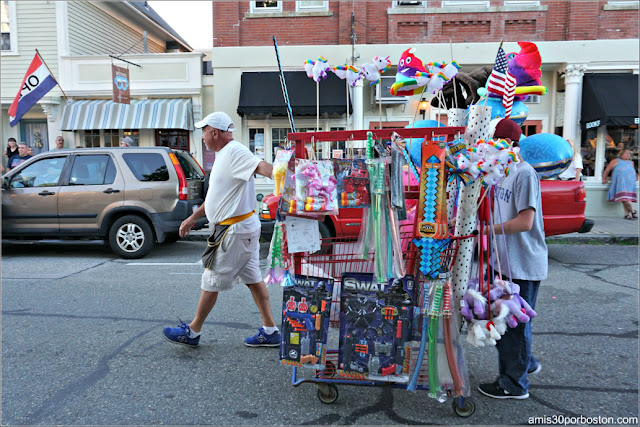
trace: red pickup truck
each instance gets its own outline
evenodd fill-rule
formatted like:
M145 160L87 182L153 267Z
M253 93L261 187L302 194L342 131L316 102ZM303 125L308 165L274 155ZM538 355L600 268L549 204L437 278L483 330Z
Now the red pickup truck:
M594 224L593 220L587 219L584 214L586 203L586 190L583 182L577 181L541 180L542 203L545 235L549 236L565 234L574 232L583 233L589 232ZM324 222L319 223L321 237L336 237L357 238L360 231L362 209L352 208L340 208L339 215L331 216L326 216ZM274 225L277 206L280 198L272 194L264 197L260 213L262 228L262 238L270 240Z

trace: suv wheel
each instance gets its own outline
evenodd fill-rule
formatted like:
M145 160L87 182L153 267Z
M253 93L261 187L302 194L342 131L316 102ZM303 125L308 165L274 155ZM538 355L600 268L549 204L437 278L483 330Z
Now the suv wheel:
M122 258L129 259L135 259L142 258L150 252L154 243L154 235L151 227L147 221L136 215L127 215L116 220L109 230L109 244L113 252Z

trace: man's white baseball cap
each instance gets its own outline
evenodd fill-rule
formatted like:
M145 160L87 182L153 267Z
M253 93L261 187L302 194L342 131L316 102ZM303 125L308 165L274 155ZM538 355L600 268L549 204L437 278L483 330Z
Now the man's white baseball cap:
M234 125L230 117L226 113L222 112L213 112L208 115L202 120L195 123L195 127L199 129L209 126L224 131L233 132L235 129Z

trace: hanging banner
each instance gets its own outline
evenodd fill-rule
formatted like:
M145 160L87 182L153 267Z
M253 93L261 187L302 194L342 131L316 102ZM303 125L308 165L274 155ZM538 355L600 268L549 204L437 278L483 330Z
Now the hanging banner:
M129 74L129 70L127 69L112 65L112 72L113 94L113 102L118 103L126 104L130 104L130 93Z

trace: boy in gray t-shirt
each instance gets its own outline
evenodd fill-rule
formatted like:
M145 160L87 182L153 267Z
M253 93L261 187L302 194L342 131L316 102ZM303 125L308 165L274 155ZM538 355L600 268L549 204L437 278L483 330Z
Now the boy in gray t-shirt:
M520 294L534 310L540 281L547 277L548 263L548 254L545 238L542 212L540 182L535 169L521 158L516 170L503 180L496 190L494 204L494 221L493 230L496 234L497 248L500 264L496 264L496 258L492 256L491 265L494 277L500 271L505 279L509 278L509 272L514 283L520 285ZM504 399L528 399L528 374L538 373L541 369L541 365L531 353L531 321L509 329L497 343L499 358L499 377L494 383L482 384L478 387L481 392L490 397ZM496 127L493 138L503 138L517 146L521 136L521 128L510 119L503 119Z

